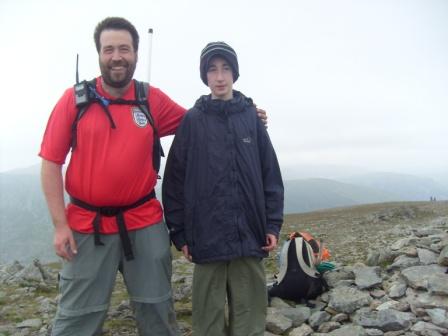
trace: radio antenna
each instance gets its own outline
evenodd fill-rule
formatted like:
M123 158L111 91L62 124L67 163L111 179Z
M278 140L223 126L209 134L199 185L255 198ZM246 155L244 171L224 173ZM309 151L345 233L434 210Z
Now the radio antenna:
M150 28L148 30L148 74L147 72L148 77L147 79L149 84L151 81L151 60L152 48L152 44L153 30L154 29Z
M76 82L78 85L79 81L79 77L78 68L79 58L79 54L77 54L76 59Z

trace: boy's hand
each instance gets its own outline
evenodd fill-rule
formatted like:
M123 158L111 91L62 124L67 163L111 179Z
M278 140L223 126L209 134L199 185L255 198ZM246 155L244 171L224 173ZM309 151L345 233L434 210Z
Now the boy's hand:
M192 261L192 258L189 252L188 246L186 245L184 245L181 249L183 254L187 260Z
M277 238L275 235L271 234L267 234L266 237L266 243L267 245L262 247L263 250L269 252L273 251L276 248L277 244Z

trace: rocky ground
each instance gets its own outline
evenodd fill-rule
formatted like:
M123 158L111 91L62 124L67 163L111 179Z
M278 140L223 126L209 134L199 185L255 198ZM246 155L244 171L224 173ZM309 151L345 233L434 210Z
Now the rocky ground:
M446 272L448 264L448 202L408 202L367 205L286 216L285 223L281 236L282 241L290 231L305 230L322 239L331 252L333 261L337 266L335 270L325 274L331 290L312 302L312 306L273 299L269 308L265 335L313 336L330 335L349 336L353 335L390 336L403 335L410 336L425 335L429 336L448 335L448 276ZM15 263L0 266L0 336L49 335L57 301L57 271L61 265L41 265L38 260L28 266ZM191 335L191 285L192 265L175 253L173 282L176 311L183 335ZM137 335L133 318L122 280L118 275L103 335ZM273 254L266 262L268 281L272 281L277 268L277 255Z

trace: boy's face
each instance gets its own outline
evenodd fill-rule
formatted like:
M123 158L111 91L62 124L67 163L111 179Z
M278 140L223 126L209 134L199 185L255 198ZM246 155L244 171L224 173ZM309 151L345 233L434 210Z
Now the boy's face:
M229 100L233 98L233 74L232 69L225 59L219 56L211 58L207 72L207 82L209 87L211 91L212 97L214 99Z

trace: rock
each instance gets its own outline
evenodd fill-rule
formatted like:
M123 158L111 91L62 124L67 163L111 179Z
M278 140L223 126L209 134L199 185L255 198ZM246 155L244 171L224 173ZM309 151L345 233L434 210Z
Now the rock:
M432 251L431 251L427 249L418 248L417 250L418 256L419 259L421 264L425 265L436 264L437 262L438 255Z
M399 251L395 251L388 247L386 247L380 251L380 256L378 262L379 265L384 264L388 264L392 263L394 259L398 257L400 254L400 252Z
M324 292L319 296L319 300L322 302L328 303L329 299L329 294L328 292Z
M321 324L318 328L318 332L323 333L328 333L339 328L341 325L340 323L332 321L328 321L330 322L325 322Z
M382 283L382 279L380 275L380 267L376 266L374 267L355 267L353 271L355 275L355 283L359 289L366 289L371 288L378 285Z
M447 311L443 309L436 308L434 309L427 309L426 311L428 314L430 318L432 323L442 328L444 328L448 329L448 313Z
M291 305L290 305L280 298L276 297L273 297L270 302L270 306L276 308L291 308Z
M14 280L19 283L24 284L33 283L40 283L45 281L45 280L42 273L41 272L40 268L38 267L34 264L27 266L23 269L18 272L14 275Z
M297 308L289 307L283 307L275 309L278 313L283 315L292 321L292 323L293 327L297 327L304 323L304 322L308 320L311 315L311 309L308 307L295 307Z
M277 312L273 309L272 308L268 308L266 321L266 330L267 330L275 334L279 334L279 335L283 333L287 330L293 326L292 320Z
M403 270L401 274L404 279L409 286L415 289L427 289L428 285L428 279L432 277L437 274L443 274L444 276L445 269L438 265L426 265L424 266L417 266L409 267ZM433 281L437 282L437 278Z
M338 322L350 321L349 320L349 316L347 314L343 313L339 313L335 315L331 318L331 321Z
M307 303L307 306L311 308L311 314L312 314L316 312L321 311L325 309L327 305L328 304L320 301L313 300L309 300ZM298 307L302 306L300 305L296 306Z
M327 283L330 287L335 287L338 282L342 280L354 280L354 274L351 268L345 267L341 267L335 269L330 272L325 272L323 276Z
M348 280L342 280L338 281L334 286L331 287L343 287L341 286L350 287L354 287L355 285L355 281L351 279L346 279Z
M0 267L0 283L2 283L8 280L18 272L22 270L24 267L18 261L14 261L12 264Z
M276 335L271 333L267 331L265 331L264 336L276 336Z
M427 288L430 294L434 294L439 295L448 296L448 274L443 274L437 273L439 274L434 274L428 277L427 280Z
M16 329L15 325L11 324L3 324L5 325L0 325L0 335L4 335L5 336L13 334L13 333Z
M422 336L443 336L443 335L436 331L432 330L423 330L423 331L419 333ZM413 335L415 335L414 333Z
M16 327L20 329L21 328L30 328L37 329L41 327L42 325L42 320L38 319L28 319L17 324Z
M378 310L393 309L399 305L400 305L400 302L392 300L388 301L387 301L381 304L374 309Z
M406 246L411 245L411 244L414 245L417 243L417 238L413 237L408 237L410 238L403 238L397 241L391 245L391 249L394 250L399 250Z
M412 331L420 333L424 331L435 331L441 334L446 334L448 333L448 329L442 328L435 325L434 324L421 321L418 321L411 329Z
M418 237L422 237L436 235L440 235L444 233L445 232L441 229L439 229L431 227L423 227L425 228L420 228L416 230L415 230L414 234Z
M368 328L373 328L381 330L385 332L390 331L394 331L403 330L409 328L416 319L415 315L411 313L400 312L392 309L384 309L386 310L374 311L360 311L356 313L353 319L354 323L362 326Z
M331 332L326 335L333 336L367 336L365 329L360 326L346 325L338 329L334 330Z
M448 245L442 249L442 250L438 258L438 264L442 266L448 266Z
M405 332L402 330L398 331L390 331L383 334L385 336L402 336L400 335L409 336L417 336L417 335L413 333Z
M288 335L291 336L307 336L312 335L313 331L313 329L309 326L306 324L304 324L299 327L292 330Z
M408 248L403 249L404 255L408 256L409 257L418 257L418 252L416 247L412 246L410 247L406 247Z
M435 295L430 294L427 292L421 291L417 291L409 287L406 292L406 296L405 301L409 303L411 307L428 309L429 308L440 308L448 310L448 301L445 296Z
M393 264L388 267L387 269L388 271L398 269L403 269L419 265L419 258L409 257L405 255L400 255L394 260Z
M382 331L378 329L377 329L370 328L365 330L368 336L382 336L384 335L383 331Z
M350 314L361 307L369 305L372 300L369 293L363 292L359 290L354 288L344 287L334 288L330 293L330 298L329 307L334 309L339 312Z
M190 299L192 295L192 282L183 282L177 284L173 286L173 299L176 301L184 301Z
M312 314L309 319L309 324L313 329L317 329L321 324L330 320L331 319L331 315L324 311L319 311Z
M377 266L379 265L380 253L381 252L375 251L369 251L369 252L366 259L366 265L369 266Z
M396 282L398 283L394 283L389 290L388 296L393 299L399 298L404 296L406 292L407 286L405 283L400 283Z
M383 290L379 289L375 289L370 292L371 297L375 299L379 299L384 298L384 297L386 294L387 293Z

